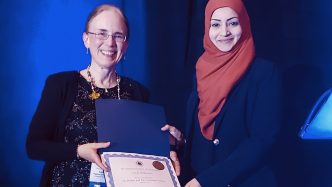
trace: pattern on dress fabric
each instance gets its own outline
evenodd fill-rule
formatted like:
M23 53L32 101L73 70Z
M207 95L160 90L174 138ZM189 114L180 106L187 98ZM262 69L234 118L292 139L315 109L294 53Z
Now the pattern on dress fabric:
M95 101L91 100L89 97L91 90L90 84L88 83L86 79L80 76L77 95L75 100L70 114L66 120L64 142L74 144L81 144L97 142L97 133L96 118ZM57 187L66 186L89 186L89 178L90 174L91 162L83 159L72 159L74 160L69 160L58 162L54 167L51 180L51 186ZM104 89L96 87L98 93L101 93L101 98L108 99L117 99L117 88L115 87L108 89L106 93ZM133 86L129 83L121 88L120 97L122 99L128 99L132 98L132 94L127 91Z

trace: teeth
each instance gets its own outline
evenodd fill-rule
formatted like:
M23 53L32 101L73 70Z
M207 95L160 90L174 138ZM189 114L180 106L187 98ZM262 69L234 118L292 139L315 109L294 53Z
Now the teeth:
M101 53L105 55L108 55L109 56L114 54L116 52L112 51L100 50Z

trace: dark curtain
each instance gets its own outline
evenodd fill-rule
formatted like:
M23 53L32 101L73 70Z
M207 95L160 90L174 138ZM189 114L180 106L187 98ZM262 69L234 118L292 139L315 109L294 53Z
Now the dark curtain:
M192 76L195 64L203 49L202 43L203 33L203 27L204 9L206 1L202 0L198 1L189 0L151 1L146 2L147 10L147 24L149 28L147 31L147 54L149 62L148 68L150 69L151 79L151 89L153 93L152 98L153 102L159 103L165 107L169 123L171 123L182 129L184 123L183 119L184 115L186 99L191 90L192 82Z

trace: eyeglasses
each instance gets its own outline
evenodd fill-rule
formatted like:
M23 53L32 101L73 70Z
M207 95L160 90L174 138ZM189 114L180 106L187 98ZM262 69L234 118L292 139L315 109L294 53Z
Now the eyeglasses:
M95 33L91 32L86 32L89 34L94 34L97 39L103 40L107 40L109 37L109 36L113 37L111 38L117 42L125 42L126 40L126 36L122 34L119 33L115 34L109 34L106 32Z

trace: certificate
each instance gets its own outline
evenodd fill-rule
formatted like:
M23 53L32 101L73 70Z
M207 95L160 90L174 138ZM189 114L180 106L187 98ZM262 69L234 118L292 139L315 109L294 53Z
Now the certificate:
M107 187L180 187L180 184L176 176L176 174L170 160L166 157L150 155L138 154L134 153L114 152L105 152L102 154L102 158L110 168L110 172L105 172L105 176Z

